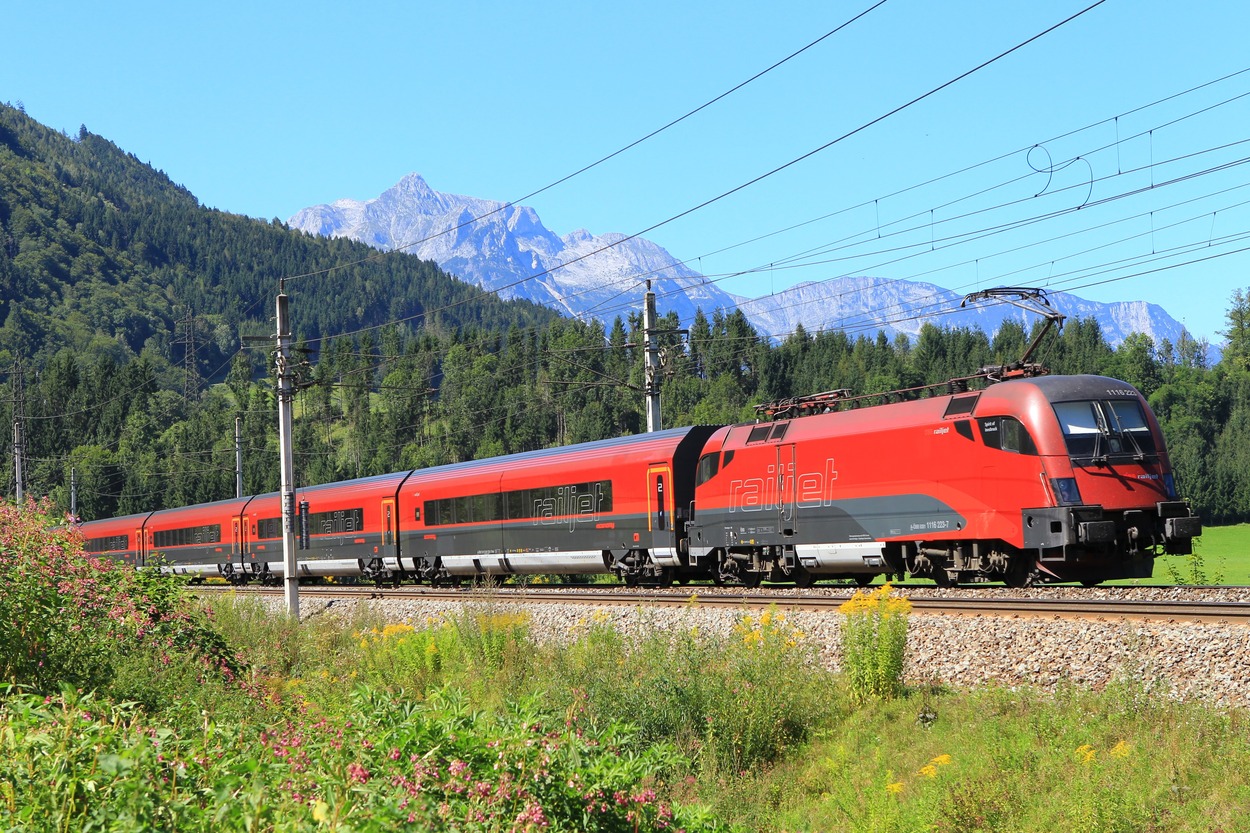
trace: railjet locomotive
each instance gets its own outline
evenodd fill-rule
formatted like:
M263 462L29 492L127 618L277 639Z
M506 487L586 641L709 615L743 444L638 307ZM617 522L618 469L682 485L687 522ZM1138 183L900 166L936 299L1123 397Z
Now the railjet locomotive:
M1126 382L1098 376L1039 376L905 402L836 410L833 403L758 423L684 428L310 487L300 490L297 518L300 575L441 581L513 575L614 573L630 585L702 579L751 585L767 580L807 585L823 579L852 579L865 584L880 575L928 577L943 585L991 580L1019 587L1039 580L1092 582L1151 575L1156 554L1187 554L1202 525L1178 494L1159 426L1141 394ZM153 561L194 576L223 576L233 581L280 581L283 569L280 495L272 493L82 524L88 550L142 566Z

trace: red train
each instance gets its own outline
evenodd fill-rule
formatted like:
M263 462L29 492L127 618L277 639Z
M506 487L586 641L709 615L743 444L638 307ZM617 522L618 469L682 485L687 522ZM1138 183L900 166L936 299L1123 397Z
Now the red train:
M1187 554L1202 525L1178 495L1158 424L1141 394L1125 382L1098 376L1042 377L1001 382L979 391L732 426L698 426L311 487L299 491L300 572L308 576L361 575L378 581L539 574L615 573L628 583L707 579L754 585L763 580L809 583L834 578L867 581L880 574L927 576L942 584L999 580L1018 587L1039 579L1090 582L1151 575L1156 554ZM236 581L279 579L282 571L280 496L273 493L81 524L89 550L143 565L157 554L170 569L198 576L221 575Z

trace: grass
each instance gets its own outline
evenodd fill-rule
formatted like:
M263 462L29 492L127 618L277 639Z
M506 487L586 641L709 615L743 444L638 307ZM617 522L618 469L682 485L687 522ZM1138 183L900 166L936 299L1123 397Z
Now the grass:
M1202 559L1207 571L1220 580L1212 583L1239 586L1250 585L1250 524L1229 525L1231 526L1204 527L1203 534L1195 540L1195 551ZM1184 557L1164 557L1157 562L1156 573L1168 562L1176 559L1184 560Z
M835 726L827 727L804 752L753 778L710 786L699 793L746 828L761 830L946 831L1036 832L1065 830L1190 833L1228 833L1250 829L1250 752L1247 716L1174 703L1130 681L1100 694L1073 689L1053 695L990 688L967 691L913 691L905 698L866 705ZM751 804L750 795L765 799Z

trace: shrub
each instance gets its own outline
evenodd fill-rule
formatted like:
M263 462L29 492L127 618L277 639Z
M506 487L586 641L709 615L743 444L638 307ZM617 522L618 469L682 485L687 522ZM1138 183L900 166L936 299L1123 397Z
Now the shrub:
M201 680L234 678L238 664L206 612L184 594L182 579L153 570L136 571L116 561L82 554L80 533L52 518L48 505L30 503L23 507L0 502L0 636L0 678L43 692L57 691L63 682L79 688L107 691L117 680L117 670L124 664L129 678L143 678L151 670L180 666Z
M844 675L852 697L861 702L874 698L887 699L900 695L903 691L902 675L905 655L907 626L911 605L906 598L894 595L891 584L887 583L870 592L858 591L839 608L844 615L842 626L842 663Z
M669 745L640 746L631 730L617 723L593 733L584 731L575 712L554 722L536 698L520 700L495 717L474 712L463 697L451 691L436 692L423 704L357 686L344 713L315 718L294 713L282 719L160 725L130 705L112 705L68 689L46 698L9 691L0 692L0 829L97 830L263 831L419 829L477 831L556 831L723 830L702 810L668 805L658 796L656 777L677 754Z
M672 632L648 627L640 629L646 636L632 642L605 622L592 622L572 645L558 653L551 662L552 691L578 691L585 695L591 722L627 719L637 725L644 741L674 741L705 776L731 775L776 761L782 754L807 740L813 728L827 722L840 706L830 695L829 675L814 661L813 649L802 633L773 609L760 614L740 617L728 640L689 629Z

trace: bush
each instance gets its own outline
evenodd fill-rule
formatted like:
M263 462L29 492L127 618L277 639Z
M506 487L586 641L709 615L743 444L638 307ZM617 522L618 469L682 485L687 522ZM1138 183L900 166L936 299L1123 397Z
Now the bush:
M644 741L674 741L705 776L731 775L768 764L807 740L813 728L831 721L840 707L836 697L830 697L830 676L820 668L804 635L773 609L758 616L743 615L727 640L691 630L672 632L643 627L646 636L633 643L603 621L592 623L574 644L557 654L552 663L553 691L578 691L585 695L591 720L627 719L636 724Z
M106 692L119 680L117 673L125 665L127 679L141 678L156 670L178 666L201 681L232 679L239 669L236 661L206 613L184 594L182 579L153 570L136 571L116 561L82 554L80 533L52 518L48 505L31 504L22 507L0 502L0 639L0 678L40 692L56 692L63 684ZM131 695L136 689L130 681L121 686Z
M893 595L893 588L887 583L871 592L858 591L839 608L844 614L842 633L842 659L843 671L852 697L861 702L874 698L887 699L899 696L903 691L902 677L906 644L907 623L911 605L906 598Z
M349 830L575 831L716 830L724 828L701 810L670 806L657 796L655 776L670 765L676 753L666 744L642 748L629 728L617 723L593 734L583 730L576 717L552 723L536 699L522 700L495 717L475 712L452 691L436 692L424 704L357 686L343 715L315 717L294 714L280 720L164 725L152 723L131 705L112 705L67 689L54 698L0 691L0 828L64 830L299 831L312 829Z

